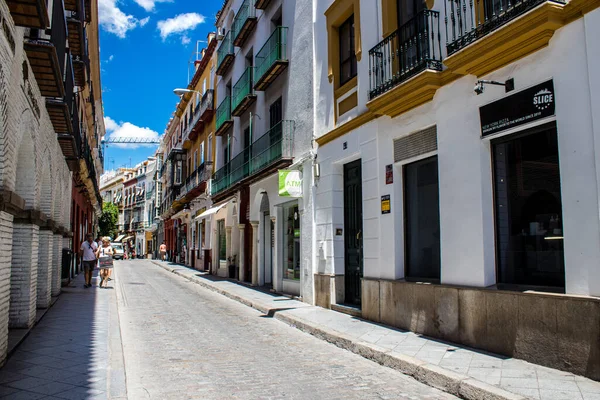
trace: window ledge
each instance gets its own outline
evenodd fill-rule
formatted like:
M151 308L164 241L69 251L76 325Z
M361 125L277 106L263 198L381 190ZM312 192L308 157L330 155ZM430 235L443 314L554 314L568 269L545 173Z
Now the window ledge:
M347 82L340 87L334 91L334 96L336 100L338 99L353 89L357 87L357 76L355 76Z

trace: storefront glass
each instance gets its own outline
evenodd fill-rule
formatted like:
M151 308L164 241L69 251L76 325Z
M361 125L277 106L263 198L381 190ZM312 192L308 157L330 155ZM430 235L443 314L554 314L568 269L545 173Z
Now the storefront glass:
M284 206L284 233L283 237L284 241L284 246L283 250L284 254L284 278L292 280L300 280L300 239L301 235L300 228L300 217L297 203Z
M436 281L440 279L440 225L439 202L438 167L437 156L409 164L404 167L405 228L406 246L406 278L423 279Z
M526 133L493 142L496 221L499 283L555 287L564 288L564 261L559 160L556 126L552 124Z

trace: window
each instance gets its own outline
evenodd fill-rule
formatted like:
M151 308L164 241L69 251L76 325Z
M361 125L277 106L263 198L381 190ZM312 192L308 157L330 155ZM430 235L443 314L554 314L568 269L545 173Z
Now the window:
M204 156L205 148L204 141L202 141L200 145L200 163L201 165L204 164Z
M528 132L523 135L499 139L493 142L494 187L495 191L496 238L498 273L499 284L525 285L561 288L565 287L562 217L562 208L557 133L555 123Z
M405 229L406 278L440 281L440 225L439 202L438 167L437 155L430 158L409 164L404 167Z
M355 44L354 15L352 15L338 28L339 34L340 67L340 85L343 85L357 75L357 61L355 53Z
M225 221L226 220L222 219L217 221L218 242L219 248L218 250L219 254L219 260L224 261L226 260L226 238L225 225Z
M212 139L213 141L212 135L209 135L208 140L208 148L207 161L211 162L212 160Z
M194 153L193 160L193 170L194 172L197 168L198 164L197 165L198 157L198 153L197 149Z

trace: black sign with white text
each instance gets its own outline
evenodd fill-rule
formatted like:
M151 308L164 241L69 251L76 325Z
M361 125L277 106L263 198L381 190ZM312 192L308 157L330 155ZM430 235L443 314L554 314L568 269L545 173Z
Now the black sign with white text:
M524 90L487 105L480 107L480 113L482 137L494 134L501 131L509 129L541 119L555 115L555 96L553 80L548 81L537 85Z

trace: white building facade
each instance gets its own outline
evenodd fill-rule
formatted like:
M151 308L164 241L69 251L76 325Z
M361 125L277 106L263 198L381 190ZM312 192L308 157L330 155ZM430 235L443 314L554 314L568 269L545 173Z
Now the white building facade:
M217 94L215 171L211 186L213 207L208 213L211 219L213 263L216 273L289 294L303 297L305 301L312 302L313 284L311 268L313 263L312 154L313 127L312 94L313 39L312 34L312 4L308 2L233 0L225 3L216 20L221 39L217 53ZM302 190L291 197L279 191L279 174L281 170L292 170L295 177L302 177Z
M457 7L454 1L368 0L315 0L314 28L315 132L319 146L315 202L316 248L315 303L324 307L349 308L366 318L436 337L599 378L600 357L590 350L598 340L600 282L599 149L598 110L600 47L592 38L599 37L600 15L597 2L571 1L484 2ZM577 339L583 345L571 353L559 344ZM571 326L595 326L584 332L572 332Z

